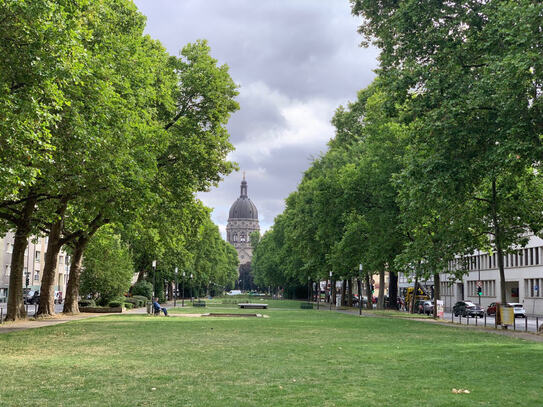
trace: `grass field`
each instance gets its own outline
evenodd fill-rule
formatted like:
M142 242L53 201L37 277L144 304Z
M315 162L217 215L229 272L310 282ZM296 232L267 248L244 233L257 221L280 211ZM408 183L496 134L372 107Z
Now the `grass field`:
M297 302L267 301L274 308L257 312L265 314L270 318L171 318L136 315L105 316L55 326L0 335L0 406L352 406L542 406L543 345L497 335L400 319L360 317L327 311L300 310ZM207 308L206 312L240 312L235 305L222 304L218 301ZM203 310L189 307L170 313L199 312ZM452 394L452 388L468 389L470 394Z

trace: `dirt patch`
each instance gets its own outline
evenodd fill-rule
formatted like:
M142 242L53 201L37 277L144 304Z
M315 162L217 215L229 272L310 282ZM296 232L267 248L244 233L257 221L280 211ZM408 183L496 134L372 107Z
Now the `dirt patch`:
M241 313L207 313L209 314L204 314L201 316L208 317L262 317L262 314L245 313L239 314Z

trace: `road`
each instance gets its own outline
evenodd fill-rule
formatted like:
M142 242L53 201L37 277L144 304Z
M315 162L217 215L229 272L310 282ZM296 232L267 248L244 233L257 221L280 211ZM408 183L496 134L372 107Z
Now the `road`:
M515 325L514 329L518 331L538 332L537 331L536 321L541 326L543 323L543 317L538 318L529 316L526 319L522 318L515 318ZM469 320L466 318L461 318L461 323L464 325L468 324L472 325L485 326L485 318L469 318ZM495 327L495 316L486 316L486 327ZM444 312L444 319L450 321L452 320L452 315L448 312ZM458 317L454 317L454 322L459 324L460 318ZM513 327L509 328L513 330Z
M34 316L35 312L37 309L37 305L25 305L27 312L28 316ZM3 311L2 313L5 319L7 304L8 303L0 303L0 307ZM58 313L62 312L63 308L63 304L55 304L55 312Z

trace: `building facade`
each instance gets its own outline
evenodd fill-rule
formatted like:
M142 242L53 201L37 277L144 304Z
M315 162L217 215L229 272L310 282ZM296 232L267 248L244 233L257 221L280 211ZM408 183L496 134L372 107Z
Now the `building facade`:
M455 280L454 275L450 273L440 273L440 284L441 298L444 302L445 307L448 311L457 301L464 300L477 303L486 308L491 302L500 302L501 287L497 259L497 255L485 252L476 252L469 256L460 257L449 263L449 271L465 269L467 273L459 280ZM506 302L522 303L528 315L543 315L543 296L542 292L543 276L543 240L537 236L529 235L529 243L524 247L519 247L509 251L504 257ZM480 284L482 295L478 296L478 288Z
M24 259L23 284L23 288L27 287L32 290L40 290L42 274L47 249L48 237L33 237L29 239ZM8 296L9 282L11 271L11 259L14 241L14 234L10 232L0 239L0 302L6 302ZM70 259L64 251L61 251L58 256L57 266L55 278L55 290L65 293L69 271ZM28 285L25 283L28 278Z
M250 242L250 234L259 230L258 212L256 206L248 197L248 192L247 183L244 175L241 185L240 197L233 203L230 209L228 221L226 229L227 241L235 247L238 253L240 265L250 263L252 259L252 248Z

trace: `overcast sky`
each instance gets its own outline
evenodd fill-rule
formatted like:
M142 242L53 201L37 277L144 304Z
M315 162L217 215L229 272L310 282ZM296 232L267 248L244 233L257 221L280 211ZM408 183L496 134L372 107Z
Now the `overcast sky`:
M361 37L356 31L361 21L350 15L349 0L135 0L136 5L147 18L147 32L154 38L160 40L170 53L177 55L185 43L207 38L214 58L230 67L230 76L240 86L238 100L241 109L231 117L228 127L235 150L229 158L239 163L240 171L229 175L216 189L199 195L206 205L214 209L212 217L224 233L230 206L239 197L242 172L246 172L249 196L258 208L261 230L267 230L273 223L274 217L283 211L285 198L296 188L312 159L326 150L326 142L335 135L330 121L337 107L355 99L357 91L367 86L375 76L373 71L377 66L377 50L358 47Z

